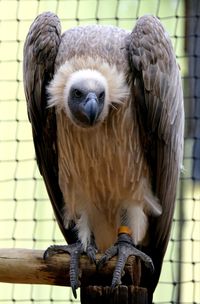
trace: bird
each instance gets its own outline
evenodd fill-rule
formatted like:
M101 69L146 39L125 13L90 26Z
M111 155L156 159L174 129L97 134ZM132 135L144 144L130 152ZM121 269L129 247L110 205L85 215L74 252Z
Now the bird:
M31 124L37 163L42 176L59 226L67 243L66 245L53 245L48 247L44 255L45 259L59 252L71 254L70 279L74 297L79 286L78 277L79 270L78 265L81 254L85 254L96 264L96 252L103 253L96 267L101 267L116 254L117 260L111 284L112 289L121 283L123 270L127 258L131 255L139 257L142 263L141 285L147 288L150 304L159 279L164 257L169 240L175 204L177 185L182 167L184 136L184 116L183 95L180 69L170 37L157 17L148 14L138 18L132 32L115 26L95 24L74 26L61 34L61 23L59 17L51 12L44 12L37 16L31 25L24 44L23 77L28 116Z

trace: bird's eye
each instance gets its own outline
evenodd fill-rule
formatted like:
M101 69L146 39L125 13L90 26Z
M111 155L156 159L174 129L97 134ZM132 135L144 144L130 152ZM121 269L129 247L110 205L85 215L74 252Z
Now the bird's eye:
M83 97L82 96L82 92L80 90L76 89L74 91L74 97L79 98Z
M103 90L99 95L99 99L103 99L105 96L105 92Z

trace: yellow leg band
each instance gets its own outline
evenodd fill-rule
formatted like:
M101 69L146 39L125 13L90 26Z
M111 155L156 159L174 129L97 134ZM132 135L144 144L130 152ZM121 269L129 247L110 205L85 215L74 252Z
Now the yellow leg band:
M131 229L127 226L120 226L118 229L118 235L123 233L127 234L131 236L132 234L132 233Z

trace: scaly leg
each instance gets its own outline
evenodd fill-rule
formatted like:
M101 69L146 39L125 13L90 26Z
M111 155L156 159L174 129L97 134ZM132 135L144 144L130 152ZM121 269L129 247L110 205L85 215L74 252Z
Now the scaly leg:
M65 253L70 254L71 258L70 265L70 283L74 297L77 298L77 295L76 290L79 286L78 280L79 270L79 260L81 255L85 253L89 258L92 262L96 264L96 255L97 249L93 238L91 238L91 242L87 247L85 251L81 242L82 241L77 241L76 243L68 245L55 245L48 247L46 251L44 253L44 259L46 259L53 255L60 253Z
M138 257L145 263L146 267L150 269L151 272L155 271L154 270L154 266L152 261L151 258L141 251L136 248L131 237L131 233L129 228L126 226L121 226L119 229L118 237L118 241L113 246L106 250L105 254L102 257L99 261L97 265L97 267L101 268L106 262L112 258L112 257L117 255L117 261L112 280L111 286L113 289L116 285L121 284L121 280L122 272L124 268L126 262L129 256L133 255Z

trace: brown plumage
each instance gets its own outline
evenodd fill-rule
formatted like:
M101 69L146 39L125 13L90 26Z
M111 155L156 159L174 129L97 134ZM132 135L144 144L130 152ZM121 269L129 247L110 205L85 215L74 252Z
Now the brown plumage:
M132 229L132 238L135 245L139 245L153 260L155 268L154 278L148 279L148 274L144 274L143 285L148 287L151 295L157 283L165 251L168 243L175 202L176 188L182 160L184 119L182 91L180 73L170 39L158 19L152 16L144 16L138 20L132 33L115 27L95 25L74 28L67 31L61 36L59 18L51 13L44 13L37 17L30 29L24 46L24 82L29 118L31 122L38 166L43 177L60 227L67 242L72 243L79 238L86 249L93 234L98 250L102 252L117 241L117 229L124 223ZM102 109L98 113L94 125L90 125L85 114L75 108L75 102L71 103L71 91L73 87L80 88L85 92L92 92L100 96L103 89L104 96ZM73 232L75 225L78 233Z

